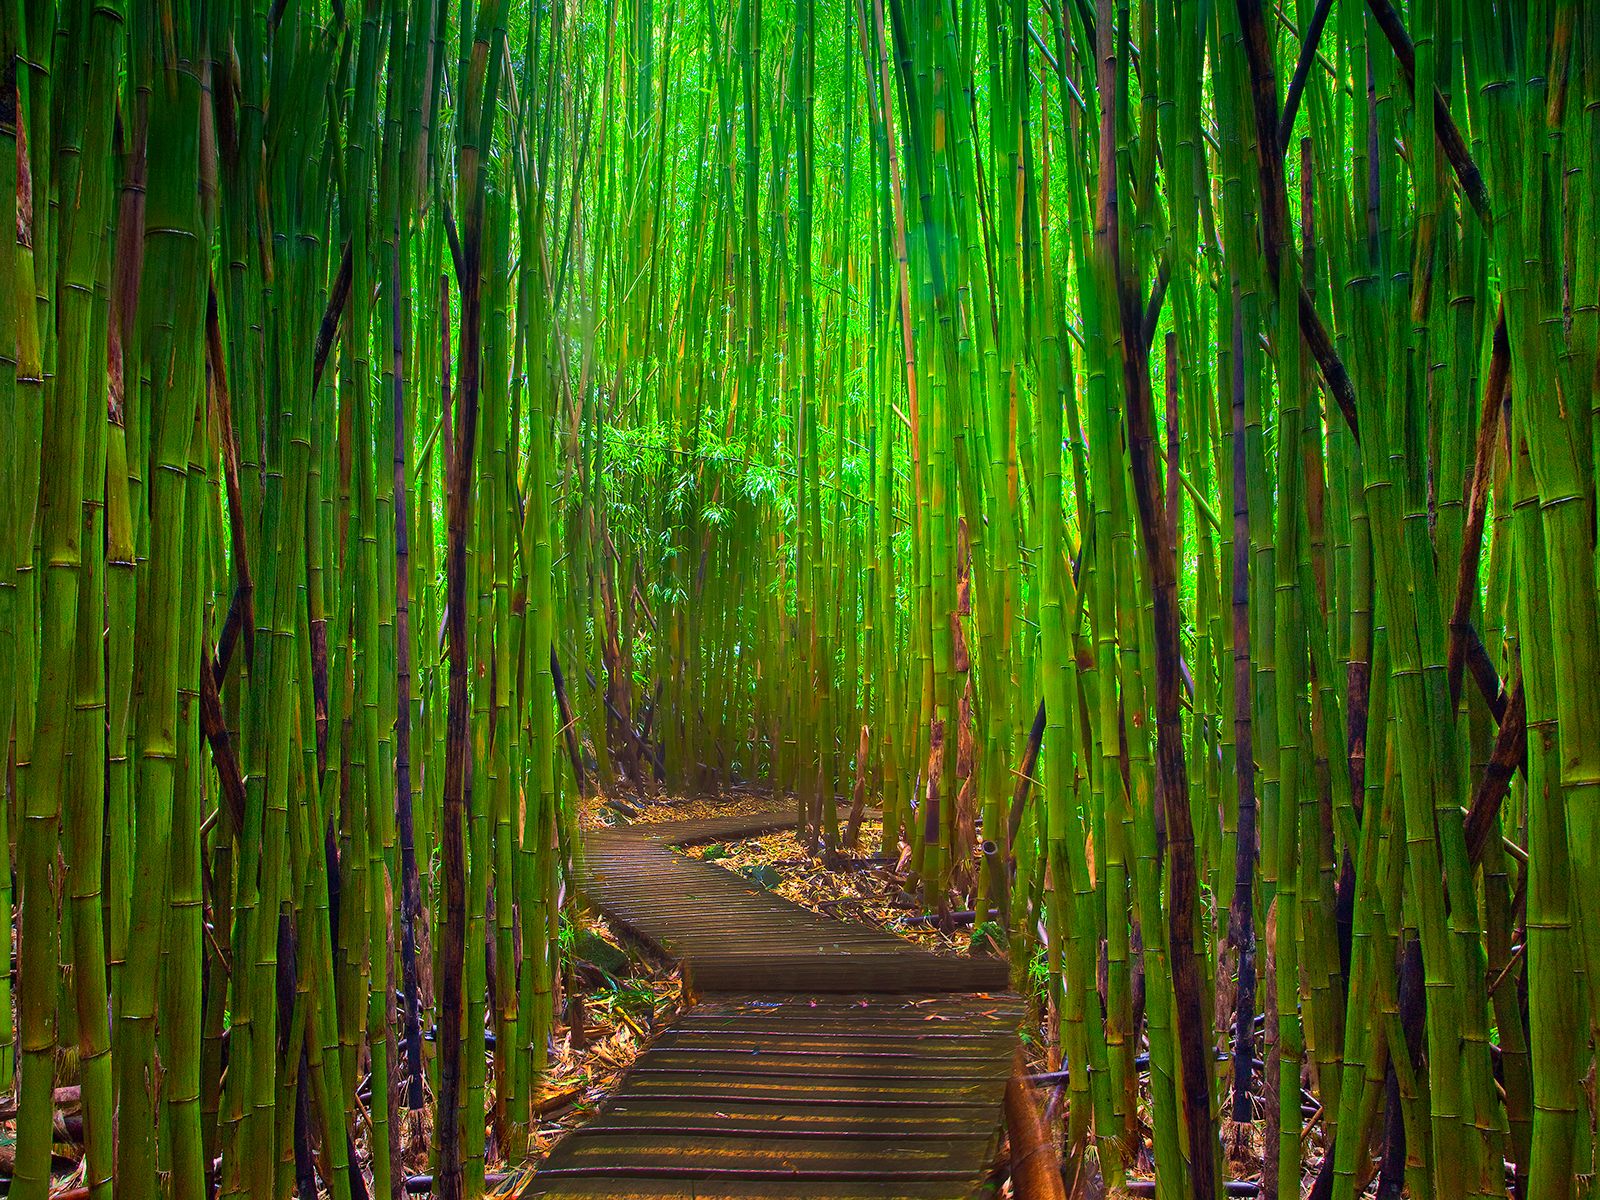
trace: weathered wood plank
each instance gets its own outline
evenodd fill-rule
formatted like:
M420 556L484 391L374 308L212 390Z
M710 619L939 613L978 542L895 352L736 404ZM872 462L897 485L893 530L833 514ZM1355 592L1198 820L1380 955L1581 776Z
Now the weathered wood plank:
M835 1182L823 1185L814 1182L684 1180L656 1178L572 1177L546 1179L536 1175L522 1195L527 1200L556 1196L600 1200L810 1200L814 1197L824 1200L964 1200L972 1194L965 1181L923 1182L895 1181L862 1182Z

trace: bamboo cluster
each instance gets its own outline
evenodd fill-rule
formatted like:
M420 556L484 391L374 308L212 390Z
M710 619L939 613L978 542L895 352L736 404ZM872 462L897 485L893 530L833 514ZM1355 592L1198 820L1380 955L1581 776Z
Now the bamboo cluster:
M513 1161L525 1152L553 1022L560 875L572 779L557 772L557 511L553 485L560 389L549 329L557 254L545 230L551 203L568 189L569 35L560 9L508 35L508 4L393 0L345 6L14 1L0 20L0 281L0 420L4 554L0 588L8 835L0 920L18 927L16 967L0 1004L0 1077L18 1096L12 1196L44 1198L50 1186L53 1084L66 1075L81 1085L84 1184L90 1196L401 1195L403 1142L432 1155L443 1195L482 1194L486 1139Z
M0 1081L19 1081L14 1195L43 1200L49 1185L52 1084L75 1054L92 1194L397 1195L402 1141L431 1134L441 1195L482 1194L486 1155L522 1156L556 1012L577 796L587 788L693 791L758 781L794 798L797 829L825 854L849 849L870 794L930 913L966 909L1036 999L1064 1089L1067 1190L1153 1177L1157 1195L1213 1198L1241 1174L1267 1194L1578 1197L1594 1174L1600 959L1600 5L1588 0L632 0L0 1L0 727L7 741L0 926L17 928L15 972L0 979Z
M970 907L1042 991L1068 1091L1068 1179L1081 1187L1092 1159L1110 1184L1154 1169L1157 1194L1213 1196L1225 1174L1253 1172L1248 1123L1265 1115L1264 1191L1572 1196L1593 1170L1596 902L1592 892L1600 682L1596 539L1600 15L1593 4L1056 0L669 3L625 8L605 37L598 180L601 231L584 345L617 381L587 438L602 463L571 545L587 558L595 604L583 658L619 686L614 724L651 732L673 787L762 776L795 796L798 828L830 851L850 837L840 804L859 779L883 804L885 853L904 845L929 909Z

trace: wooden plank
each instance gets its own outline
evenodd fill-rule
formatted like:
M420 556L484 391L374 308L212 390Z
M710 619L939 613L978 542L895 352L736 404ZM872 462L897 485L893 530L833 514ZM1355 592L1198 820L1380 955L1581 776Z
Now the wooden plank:
M847 1080L879 1078L891 1070L895 1078L943 1083L961 1083L1004 1077L1008 1068L1004 1060L993 1065L998 1056L978 1055L947 1057L926 1061L902 1057L890 1061L878 1056L847 1055L793 1055L747 1051L731 1054L680 1052L674 1058L669 1050L654 1057L647 1069L656 1074L685 1073L754 1077L792 1076L810 1080L825 1079Z
M551 1196L581 1198L585 1200L964 1200L973 1194L965 1181L924 1182L886 1181L785 1182L765 1180L683 1180L648 1177L627 1178L571 1176L548 1180L536 1174L521 1194L527 1200Z
M644 1129L613 1132L590 1128L581 1139L573 1139L571 1153L551 1162L549 1170L596 1169L615 1171L641 1167L659 1175L692 1174L704 1177L736 1171L740 1177L895 1178L910 1174L939 1172L956 1178L967 1173L964 1163L974 1149L966 1144L974 1139L988 1145L989 1136L970 1132L962 1136L897 1142L889 1162L885 1160L883 1143L875 1138L855 1139L835 1135L769 1139L766 1135L724 1136L687 1134L677 1129Z
M619 1096L606 1105L605 1112L589 1129L606 1123L673 1127L697 1123L709 1129L751 1126L776 1132L791 1128L871 1133L877 1131L896 1136L902 1130L931 1133L958 1132L972 1128L971 1109L956 1105L911 1108L843 1104L816 1108L783 1104L732 1100L711 1106L695 1101Z
M852 1030L832 1034L766 1029L751 1032L723 1030L709 1031L683 1030L674 1026L655 1043L658 1048L719 1054L764 1052L770 1055L833 1054L928 1060L956 1059L967 1060L972 1053L980 1053L1008 1040L1002 1034L882 1034Z
M630 1081L633 1095L658 1098L693 1099L707 1103L735 1100L789 1103L822 1107L849 1105L900 1105L936 1107L960 1105L994 1110L998 1104L994 1089L986 1080L960 1083L874 1080L849 1081L831 1080L810 1090L796 1086L794 1079L766 1078L719 1073L690 1076L640 1073Z

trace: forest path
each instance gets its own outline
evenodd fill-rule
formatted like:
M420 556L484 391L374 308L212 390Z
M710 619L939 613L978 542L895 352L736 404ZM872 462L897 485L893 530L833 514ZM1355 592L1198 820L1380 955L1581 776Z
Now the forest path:
M824 1200L956 1200L980 1194L990 1174L1021 1009L1000 959L939 956L872 927L831 919L782 899L719 867L676 853L677 845L758 835L791 823L792 810L665 823L588 833L582 886L589 900L610 918L681 962L702 1002L680 1015L640 1057L593 1121L565 1138L529 1181L527 1197L606 1197L666 1200L808 1197Z

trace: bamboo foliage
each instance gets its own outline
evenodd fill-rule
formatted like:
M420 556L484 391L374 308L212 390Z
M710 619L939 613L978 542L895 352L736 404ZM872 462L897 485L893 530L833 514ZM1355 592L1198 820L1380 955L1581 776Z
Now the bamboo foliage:
M14 972L0 975L0 1079L16 1083L16 1194L49 1192L53 1086L69 1071L82 1087L85 1183L93 1195L398 1195L425 1143L441 1195L481 1195L490 1162L526 1154L567 977L561 956L584 793L768 787L788 798L802 839L836 863L849 855L869 796L883 812L877 851L939 920L971 910L974 944L1004 948L1066 1088L1065 1182L1209 1197L1244 1173L1270 1194L1578 1197L1593 1173L1600 770L1600 437L1600 5L1201 0L667 0L178 4L8 0L0 48L0 726L7 736L0 921L16 930Z

